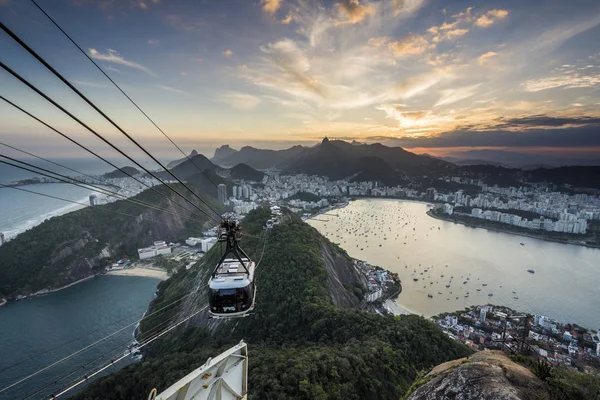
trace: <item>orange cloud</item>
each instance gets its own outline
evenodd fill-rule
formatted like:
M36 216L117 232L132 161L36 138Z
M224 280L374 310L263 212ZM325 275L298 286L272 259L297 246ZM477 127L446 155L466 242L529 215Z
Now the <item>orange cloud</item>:
M410 56L417 55L421 54L426 51L429 45L428 41L422 36L412 34L394 42L389 43L389 48L393 53L396 57Z
M368 16L374 13L375 10L370 5L364 6L359 3L359 0L343 0L339 2L338 1L337 6L339 10L344 16L347 20L340 23L349 23L354 24L363 21Z
M498 21L504 19L508 15L508 11L499 9L493 9L482 15L476 20L475 25L482 27L487 27Z
M266 14L274 15L281 6L281 0L261 0L261 4L264 12L268 13Z
M482 65L486 63L491 58L497 55L497 53L490 51L478 57L478 59L477 59L480 65Z

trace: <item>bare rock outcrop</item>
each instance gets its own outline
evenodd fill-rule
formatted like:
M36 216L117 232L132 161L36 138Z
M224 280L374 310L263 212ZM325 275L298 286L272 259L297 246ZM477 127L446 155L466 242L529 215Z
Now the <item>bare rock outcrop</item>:
M462 400L541 400L551 399L547 385L526 368L513 362L502 351L481 351L469 357L448 362L437 366L422 379L413 386L413 392L408 396L408 400L441 400L445 399Z

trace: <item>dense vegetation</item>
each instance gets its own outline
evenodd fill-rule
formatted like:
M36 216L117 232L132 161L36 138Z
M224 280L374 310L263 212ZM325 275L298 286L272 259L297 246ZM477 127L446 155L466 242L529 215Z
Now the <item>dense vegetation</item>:
M546 362L535 358L521 355L515 355L510 358L528 368L537 376L548 385L552 400L579 400L596 399L600 398L600 378L591 374L586 374L570 371L563 367L558 367L552 366Z
M91 275L112 259L127 256L134 259L137 255L137 248L149 245L155 240L175 240L202 233L202 223L208 219L205 215L197 212L193 214L175 206L155 192L148 190L134 197L135 199L177 212L186 216L190 216L200 223L195 222L125 201L118 201L110 204L86 208L47 220L4 244L0 249L0 297L13 297L30 294L43 289L60 287ZM215 200L206 198L214 208L223 209ZM159 187L160 192L173 196L165 187Z
M130 166L126 166L126 167L121 168L105 174L102 176L105 178L125 178L131 175L136 175L140 173L136 168Z
M253 211L244 221L244 232L249 235L243 239L243 247L251 256L258 258L265 243L265 253L256 274L257 288L256 313L251 317L221 324L209 332L205 321L178 331L156 343L142 362L95 382L75 399L143 399L152 387L163 389L205 361L207 357L244 340L249 343L249 399L398 399L408 388L420 370L469 354L471 350L451 340L434 324L418 316L383 316L352 309L334 308L327 281L328 273L324 266L323 247L332 245L314 229L291 214L284 215L286 221L269 232L265 242L260 238L266 234L261 228L270 215L267 208ZM203 266L180 270L173 278L160 284L159 295L150 308L157 309L193 289L199 283L204 283L218 255L218 246L205 255ZM142 331L150 329L157 320L142 326ZM170 310L166 318L183 311ZM205 304L205 298L196 298L197 304ZM344 252L338 248L329 247L331 252Z

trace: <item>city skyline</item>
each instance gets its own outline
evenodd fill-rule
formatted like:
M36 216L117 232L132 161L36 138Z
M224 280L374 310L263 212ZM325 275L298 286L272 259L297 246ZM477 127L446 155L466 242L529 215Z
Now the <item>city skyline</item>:
M285 148L296 144L313 145L325 137L383 143L438 155L465 148L489 148L553 154L600 154L600 44L595 39L600 33L600 3L581 0L562 5L543 0L524 4L508 1L472 2L446 2L421 0L339 1L328 2L271 0L233 2L66 0L38 2L87 52L186 151L195 148L210 157L215 147L227 143L237 148L247 144L265 148ZM2 0L0 6L1 20L158 156L179 158L175 150L46 19L32 3ZM132 155L141 154L64 88L5 34L0 44L3 60L116 142ZM9 143L48 155L77 156L84 154L4 103L0 104L0 117L4 122L0 133ZM8 97L68 133L111 156L97 141L36 97L3 71L0 78Z

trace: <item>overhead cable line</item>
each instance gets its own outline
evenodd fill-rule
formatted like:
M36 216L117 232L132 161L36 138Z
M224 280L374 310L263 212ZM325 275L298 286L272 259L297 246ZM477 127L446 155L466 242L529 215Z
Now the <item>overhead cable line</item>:
M220 218L222 216L217 212L203 199L199 196L185 183L175 175L139 143L109 117L80 91L39 55L4 24L0 21L0 26L7 34L65 84L83 100L102 116L141 150L174 179L188 190L195 197ZM103 137L94 131L92 131L94 134L137 165L148 173L158 178L149 171L119 149ZM179 195L191 204L196 205L180 194ZM69 116L75 119L76 117L69 113ZM37 89L38 95L43 93ZM220 220L215 219L216 223L220 223ZM60 109L65 112L64 107ZM5 69L8 67L2 64ZM52 103L57 106L56 102ZM44 97L48 100L47 96Z
M117 170L119 170L145 187L156 193L170 202L193 214L193 211L179 203L175 201L171 198L140 179L129 173L125 170L123 170L107 159L101 156L92 150L45 122L21 107L1 95L0 98L17 109L40 123L74 144L103 161ZM159 180L163 184L165 183ZM1 60L0 64L2 64Z
M68 170L75 173L79 176L84 176L91 179L95 180L101 183L114 186L114 183L107 183L106 180L99 177L87 174L67 166L50 160L34 154L5 143L0 142L0 146L1 145L14 150L30 156L40 160L54 165ZM131 191L130 189L124 188L120 188L123 190Z
M79 205L86 207L92 207L88 204L71 200L52 195L47 194L26 189L19 187L11 186L3 184L0 184L0 187L2 187L21 191L30 193L67 202ZM106 211L111 212L125 216L136 218L139 218L139 215L136 215L125 213L107 208L101 207L96 208ZM0 372L4 371L13 367L21 363L22 362L0 369ZM144 218L144 220L157 223L163 223L152 219Z
M140 168L166 186L180 197L190 204L199 211L215 221L215 222L220 223L220 221L212 216L192 202L182 194L132 158L125 153L86 124L63 107L44 93L34 85L24 78L1 61L0 62L0 67L2 68L33 90L49 102L62 111L100 139L124 156ZM0 27L4 26L0 21Z
M173 215L199 223L203 222L184 216L173 211L163 209L154 205L130 198L124 195L86 183L80 184L78 180L32 165L28 163L11 158L0 154L0 158L4 158L44 171L45 171L58 176L55 176L16 164L0 160L1 163L17 168L66 183L83 188L87 190L96 190L106 195L112 195L120 198L124 201L144 207L162 212Z
M128 339L111 348L111 349L92 359L83 363L67 373L57 378L53 378L51 382L37 389L22 399L23 400L27 400L40 393L56 385L60 382L87 368L101 360L110 359L116 354L124 354L130 351L128 355L132 355L131 349L138 346L132 346L132 340ZM179 316L175 315L158 324L149 331L153 334L155 334L178 318ZM80 377L78 377L70 383L88 375L86 372ZM96 368L94 366L91 370Z
M109 368L113 365L121 361L130 355L125 354L114 360L112 360L99 369L90 374L86 374L84 377L57 393L52 395L51 398L54 399L59 397L63 395L97 375L105 370ZM137 346L137 349L140 349L144 347L158 339L167 333L171 331L195 316L209 307L206 305L162 332L152 338Z
M111 337L112 337L125 330L142 322L144 319L156 314L167 307L176 302L173 302L166 306L152 313L145 316L141 319L127 325L105 336L82 348L50 364L36 371L1 389L0 390L0 394L8 390L13 387L18 385L63 362L77 355L86 351ZM190 295L188 294L176 301L177 302Z
M51 352L66 345L84 338L102 330L102 327L89 331L84 334L52 347L31 356L25 357L6 367L1 368L0 372L3 372L23 363L39 357L43 355ZM193 293L189 293L182 296L168 304L149 314L144 315L141 319L135 321L135 323L140 323L147 318L155 315L165 310L169 307L181 301ZM70 200L63 199L58 197L37 192L17 187L14 187L0 184L2 186L31 193L66 201L71 202ZM114 325L130 319L130 316L116 321L110 322L108 326ZM79 204L84 204L82 203L73 202Z
M192 158L187 155L154 121L147 113L143 111L133 99L109 76L74 40L35 0L31 0L32 2L64 35L94 66L125 96L161 133L178 149L181 154L197 168L199 172L203 174L211 184L212 183L217 189L218 187L216 183L194 162Z

